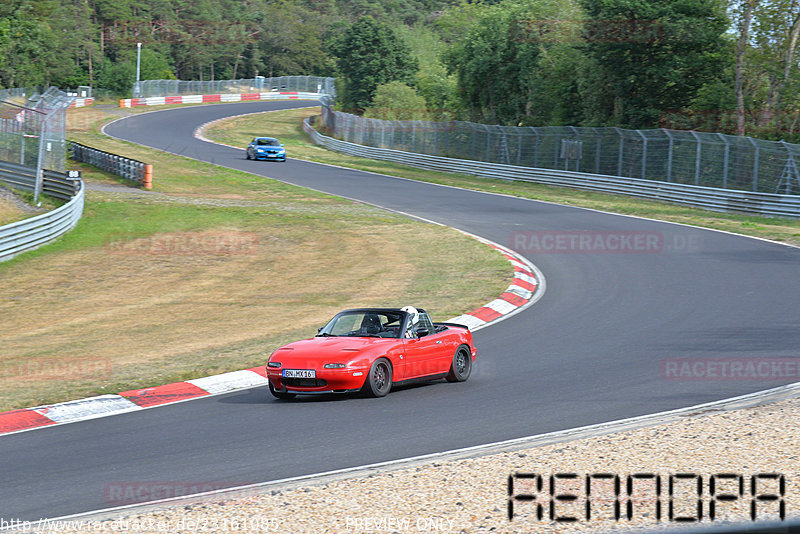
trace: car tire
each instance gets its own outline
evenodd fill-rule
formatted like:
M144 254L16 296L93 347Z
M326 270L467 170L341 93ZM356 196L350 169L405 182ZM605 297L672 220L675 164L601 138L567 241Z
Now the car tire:
M246 159L249 160L251 159L251 156L249 152L250 151L246 151Z
M450 369L445 378L449 382L463 382L467 380L471 374L472 360L470 350L466 345L460 345L455 354L454 354Z
M382 397L387 395L391 389L392 385L392 367L390 362L385 358L378 358L372 365L362 388L363 393L370 397Z
M268 382L269 391L272 395L278 399L284 400L293 399L295 396L295 394L287 393L288 392L277 391L274 387L271 382Z

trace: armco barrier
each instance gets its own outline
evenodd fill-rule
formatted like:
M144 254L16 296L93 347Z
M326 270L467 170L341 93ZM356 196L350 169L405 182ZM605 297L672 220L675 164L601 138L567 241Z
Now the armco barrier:
M49 212L0 227L0 261L6 261L23 252L32 250L64 234L76 225L82 214L84 205L84 191L83 182L79 179L71 179L67 175L50 171L44 171L43 189L45 193L64 199L70 199L67 203ZM4 162L0 162L0 180L16 188L34 191L36 170Z
M75 161L90 164L100 169L138 183L148 189L152 188L152 165L136 160L124 157L91 147L70 141L68 145L69 157Z
M244 93L193 95L170 96L124 99L120 99L120 107L125 108L143 106L150 106L174 104L185 104L190 103L195 104L206 103L275 100L310 99L317 99L328 96L320 93L300 92L263 92L261 93Z
M94 99L90 97L88 98L76 98L69 106L69 108L76 108L88 106L93 104Z
M800 217L800 196L741 191L586 173L527 167L450 158L365 146L324 136L315 130L307 118L302 127L316 143L329 149L351 155L388 161L435 171L462 173L483 177L532 182L634 196L705 208L710 210L795 218Z
M43 178L42 191L46 194L62 200L69 200L77 194L79 187L79 180L70 177L66 174L48 170L43 170ZM0 161L0 181L18 189L29 192L34 192L36 183L36 168Z

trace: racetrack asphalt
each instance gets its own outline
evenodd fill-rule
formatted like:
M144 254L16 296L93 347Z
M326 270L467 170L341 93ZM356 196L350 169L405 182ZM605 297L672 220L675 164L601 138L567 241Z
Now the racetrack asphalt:
M800 249L724 233L395 178L291 159L283 163L244 160L244 152L193 138L196 126L225 116L310 105L306 102L258 102L181 108L131 116L105 128L110 135L209 162L356 199L456 227L510 247L523 254L544 273L548 290L536 306L474 334L479 356L470 381L460 384L436 383L399 389L382 399L346 398L278 402L262 387L98 419L0 437L0 517L35 520L112 507L123 488L138 484L237 486L448 450L620 419L708 402L790 383L793 379L751 380L675 380L664 376L665 362L679 358L794 358L799 345ZM593 231L593 236L660 236L662 245L657 252L533 252L515 245L514 233L542 238ZM269 133L269 116L264 121L264 135ZM498 479L499 493L506 482Z

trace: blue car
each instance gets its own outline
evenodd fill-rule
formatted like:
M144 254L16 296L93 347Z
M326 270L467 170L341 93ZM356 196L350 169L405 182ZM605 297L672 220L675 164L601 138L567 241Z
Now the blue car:
M246 152L246 159L286 161L286 151L277 139L269 137L255 137L248 146Z

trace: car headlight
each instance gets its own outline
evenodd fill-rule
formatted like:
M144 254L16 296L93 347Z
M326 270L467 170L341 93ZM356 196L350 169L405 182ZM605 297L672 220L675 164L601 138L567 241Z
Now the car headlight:
M267 365L272 368L280 368L282 363L278 362L269 361Z
M347 364L341 363L328 363L323 366L323 367L327 369L336 369L345 368Z

